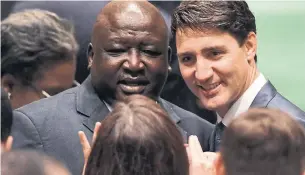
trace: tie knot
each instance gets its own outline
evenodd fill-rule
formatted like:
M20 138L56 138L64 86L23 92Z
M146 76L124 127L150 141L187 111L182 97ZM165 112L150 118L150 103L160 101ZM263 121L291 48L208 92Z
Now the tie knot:
M216 126L216 139L219 140L221 139L223 132L226 126L221 122L219 122Z
M222 131L224 130L226 126L221 122L220 122L216 125L216 129L217 128Z
M215 141L214 139L215 147L215 151L219 151L219 149L220 145L223 132L226 126L221 122L217 123L219 124L216 124L215 131L216 131L215 136Z

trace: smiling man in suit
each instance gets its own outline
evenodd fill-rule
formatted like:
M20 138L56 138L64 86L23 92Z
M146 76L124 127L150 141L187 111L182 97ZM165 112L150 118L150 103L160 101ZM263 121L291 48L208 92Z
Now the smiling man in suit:
M256 64L257 58L256 54L257 46L256 27L255 18L245 1L183 1L173 14L172 32L176 37L177 52L181 74L189 88L200 100L202 105L207 109L212 110L217 112L217 124L210 139L210 151L218 151L222 133L226 126L231 122L233 118L253 107L272 108L277 108L289 114L305 126L305 113L278 93L272 84L259 71Z
M168 45L169 41L167 26L160 12L152 5L148 2L144 1L131 2L127 1L122 2L112 1L105 6L98 16L93 31L91 42L88 49L88 57L91 73L81 86L65 91L57 95L28 105L16 110L14 113L13 135L16 141L13 146L15 148L34 148L45 152L64 162L74 175L81 174L84 161L81 144L79 142L78 131L83 130L88 139L92 139L93 132L95 123L103 120L111 110L111 107L115 102L133 94L142 94L154 100L164 108L180 130L184 138L190 135L197 135L206 151L208 148L208 139L211 134L213 129L213 125L195 115L180 108L160 98L160 94L167 77L169 65L168 60L171 50Z

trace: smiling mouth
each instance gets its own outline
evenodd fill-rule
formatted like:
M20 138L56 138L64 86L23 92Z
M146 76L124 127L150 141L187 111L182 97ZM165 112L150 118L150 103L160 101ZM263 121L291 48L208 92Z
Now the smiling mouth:
M197 85L201 90L205 96L212 96L216 94L217 94L217 93L219 89L218 87L220 87L221 83L212 83L214 84L205 85L205 86L198 84Z
M197 85L197 86L206 91L209 91L214 89L218 87L221 83L214 83L212 84L203 86L201 85Z
M134 79L130 80L122 80L118 82L118 85L123 92L127 94L142 94L144 91L146 87L149 83L147 80L141 80Z

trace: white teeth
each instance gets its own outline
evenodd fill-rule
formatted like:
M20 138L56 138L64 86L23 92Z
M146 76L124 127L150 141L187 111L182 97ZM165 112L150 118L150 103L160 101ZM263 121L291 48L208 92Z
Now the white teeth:
M205 90L211 90L215 88L221 84L219 83L215 83L213 84L204 86L200 86Z

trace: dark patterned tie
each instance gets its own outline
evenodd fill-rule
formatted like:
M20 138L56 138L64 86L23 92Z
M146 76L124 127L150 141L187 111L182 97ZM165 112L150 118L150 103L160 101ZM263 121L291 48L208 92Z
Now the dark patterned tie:
M224 130L226 127L222 122L220 122L216 125L215 130L215 141L214 139L215 150L216 152L219 151L221 142L221 138Z

